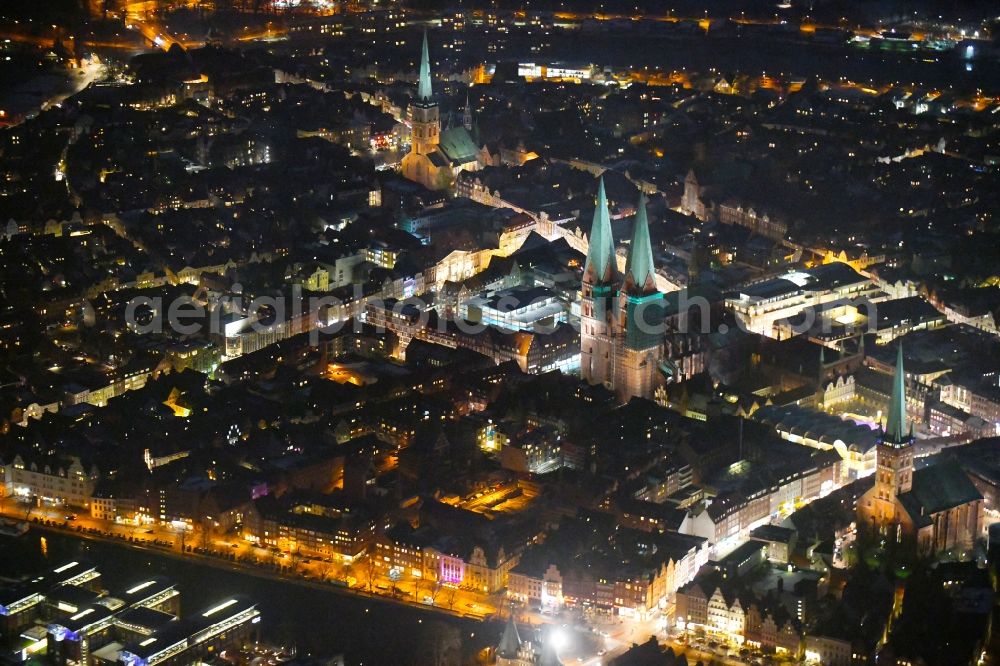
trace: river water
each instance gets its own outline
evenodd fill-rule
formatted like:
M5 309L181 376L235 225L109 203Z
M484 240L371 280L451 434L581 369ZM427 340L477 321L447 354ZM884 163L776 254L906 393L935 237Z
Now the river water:
M135 550L117 544L84 540L68 535L32 532L16 539L0 535L0 574L7 576L34 573L70 559L84 559L95 564L102 574L103 587L114 590L145 575L158 574L176 582L180 591L182 616L232 594L243 594L255 600L262 614L262 639L276 645L297 645L300 657L309 654L319 657L344 655L347 664L378 666L427 666L468 663L475 651L498 639L499 628L472 620L452 617L422 609L284 582L266 579L148 552Z

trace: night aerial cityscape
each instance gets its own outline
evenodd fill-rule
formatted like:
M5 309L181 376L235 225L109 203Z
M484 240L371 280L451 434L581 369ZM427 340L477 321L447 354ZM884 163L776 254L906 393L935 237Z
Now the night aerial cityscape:
M992 0L9 0L0 3L0 665L77 666L965 666L1000 666L1000 2Z

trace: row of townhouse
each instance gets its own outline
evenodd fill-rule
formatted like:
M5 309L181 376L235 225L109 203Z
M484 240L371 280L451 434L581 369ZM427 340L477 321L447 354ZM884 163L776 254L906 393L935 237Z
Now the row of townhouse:
M743 226L769 238L780 241L786 238L788 234L788 224L777 216L772 217L769 213L756 211L752 205L746 207L732 199L716 204L716 210L719 222L725 224Z
M709 596L697 582L678 590L675 623L687 632L704 631L713 636L790 659L804 659L806 663L827 666L849 666L868 663L868 649L845 638L802 629L800 624L783 608L768 609L752 600L743 600L734 596L727 597L721 588L716 588Z
M377 529L377 521L375 515L358 507L342 507L320 506L313 503L294 503L288 506L280 505L269 497L265 497L253 503L243 524L243 535L245 539L261 546L274 549L297 556L335 559L349 564L365 554L373 543Z
M689 569L688 563L670 560L648 568L623 569L618 575L590 576L584 571L568 571L565 576L557 564L551 564L541 573L516 569L510 573L507 594L509 599L529 606L555 610L565 607L592 607L626 617L646 618L667 608L672 594Z
M934 371L923 374L914 374L907 386L906 407L908 419L924 427L936 436L972 439L1000 434L1000 390L997 386L995 376L973 377L966 374L954 374L941 366ZM884 380L893 369L883 361L870 357L866 362L873 368L858 373L852 385L854 393L852 397L882 408L889 404L888 383Z
M408 523L403 523L386 531L375 540L372 553L374 565L382 574L395 575L402 580L421 580L429 583L462 588L492 594L507 587L510 571L519 561L519 544L504 543L471 535L448 534L428 526L413 529Z
M507 592L508 598L515 602L543 609L558 610L565 607L589 607L622 616L646 619L657 612L669 611L676 591L694 578L698 571L708 561L708 550L703 539L674 533L650 534L636 531L638 540L636 553L652 553L651 556L631 558L627 560L609 560L598 550L571 559L563 558L563 564L557 564L558 554L553 552L550 559L534 557L532 562L514 568L510 573Z
M742 492L731 492L708 499L690 508L679 529L681 533L693 535L707 539L711 546L722 552L748 537L751 530L767 523L784 512L789 512L802 501L816 498L840 486L842 482L842 459L836 451L822 451L811 457L809 464L789 472L772 484Z
M49 235L59 237L63 236L67 227L78 228L83 226L84 222L77 210L68 220L61 220L49 219L43 222L22 220L17 221L9 217L6 224L0 225L0 238L10 239L18 235Z
M995 429L1000 428L1000 387L995 376L992 383L985 378L953 377L949 374L939 379L936 384L940 389L940 401L962 410L970 415L984 420L987 424Z
M797 623L782 607L772 610L764 609L755 601L733 595L728 595L718 586L708 594L699 583L693 582L677 591L674 621L686 631L703 630L731 642L798 659L802 655L803 643L803 634Z

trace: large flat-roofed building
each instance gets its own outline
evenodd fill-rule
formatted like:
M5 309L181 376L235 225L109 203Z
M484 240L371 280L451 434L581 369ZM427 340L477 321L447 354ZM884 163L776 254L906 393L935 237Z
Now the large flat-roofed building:
M474 297L461 306L459 314L469 321L498 327L506 330L525 331L540 329L550 331L558 325L567 321L567 307L554 292L544 287L522 287L497 292L490 297Z
M745 285L728 294L725 299L726 307L732 310L746 330L770 337L778 337L780 328L776 326L777 322L791 318L808 308L814 308L829 302L845 299L866 299L875 300L881 297L881 292L870 279L858 273L848 265L840 263L832 263L800 271L792 271L785 274Z
M178 621L177 615L162 611L143 607L137 607L117 614L114 619L114 623L117 633L116 638L124 643L139 643L155 633L162 630L171 623Z
M257 631L260 615L255 603L243 597L236 596L221 601L183 620L168 624L139 641L126 643L118 655L118 662L130 666L180 665L205 661L228 647L239 645Z
M179 609L179 593L174 583L159 577L153 577L128 583L112 595L94 586L59 585L46 593L43 612L35 621L46 621L44 637L22 636L35 639L28 647L44 642L48 657L54 664L93 664L92 652L113 640L143 639L159 627L176 620Z
M779 436L788 441L822 450L835 450L843 460L842 475L848 479L855 479L870 475L875 471L878 432L865 425L824 412L793 405L767 405L756 410L752 415L753 419L773 427ZM849 381L853 387L853 376Z
M47 655L52 662L58 664L78 664L89 663L89 654L91 645L100 645L105 642L113 630L115 614L115 599L109 597L105 600L99 600L76 611L53 620L47 626Z
M113 663L138 664L187 664L207 660L222 650L241 646L255 631L261 615L253 602L241 597L222 599L190 617L180 618L179 592L172 582L155 575L128 582L109 591L100 586L101 574L88 563L73 561L61 565L7 589L0 589L0 640L8 647L7 658L21 663L43 653L55 666L90 666Z
M537 374L557 369L567 372L579 367L580 358L579 335L570 324L558 324L550 331L513 331L463 321L440 319L435 311L424 312L408 302L387 299L379 303L369 303L366 312L366 324L387 329L398 336L403 350L414 338L453 349L458 347L472 350L498 363L515 361L524 373Z
M46 616L51 617L61 617L68 614L75 614L81 610L95 603L102 595L100 590L93 587L87 587L72 585L60 585L47 592L45 596L47 605Z
M128 586L116 595L128 608L144 608L176 614L179 612L179 592L173 582L160 577L153 577L138 581Z
M324 558L336 558L345 562L351 562L362 555L373 542L376 532L376 519L370 512L354 507L313 507L305 503L292 506L281 506L265 497L256 502L247 522L245 536L262 546L299 553L303 555Z
M792 317L775 321L773 328L775 337L782 339L804 334L811 338L831 343L850 337L860 331L874 334L877 344L884 344L915 331L932 330L944 327L948 323L946 317L935 309L930 303L919 297L911 297L894 300L881 300L876 303L872 301L867 291L859 298L826 301L818 306L803 309Z
M80 561L71 561L51 569L22 583L15 584L5 589L0 588L0 633L8 637L18 632L38 618L43 616L49 603L49 592L55 590L64 590L68 587L77 587L82 590L97 590L96 580L101 575L92 564ZM68 606L65 610L72 608Z

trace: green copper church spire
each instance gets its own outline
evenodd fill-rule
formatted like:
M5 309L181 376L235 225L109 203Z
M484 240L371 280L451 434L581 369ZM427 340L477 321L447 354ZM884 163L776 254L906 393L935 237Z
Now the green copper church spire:
M902 345L900 344L897 351L897 358L893 380L891 402L886 422L884 438L888 442L895 444L901 444L907 441L909 437L907 432L906 421L905 382L905 373L903 365L903 356Z
M597 203L594 213L584 274L585 278L589 271L593 271L593 280L598 283L604 283L612 281L615 277L616 271L613 240L610 221L610 216L603 177L599 181Z
M424 101L429 101L433 95L432 90L429 51L426 29L423 36L422 54L419 72L418 93L418 99Z
M655 274L646 207L647 200L645 194L641 192L639 200L625 272L625 291L629 293L642 294L650 293L656 290Z

